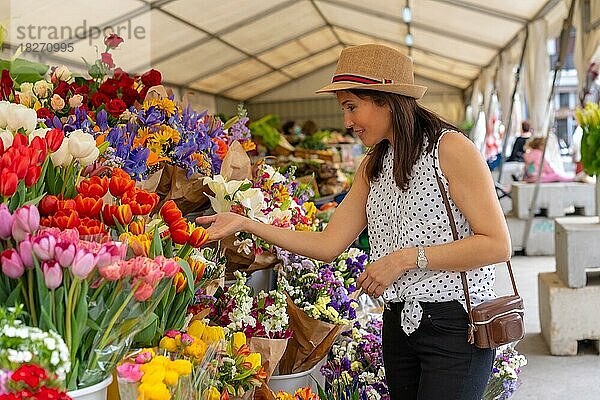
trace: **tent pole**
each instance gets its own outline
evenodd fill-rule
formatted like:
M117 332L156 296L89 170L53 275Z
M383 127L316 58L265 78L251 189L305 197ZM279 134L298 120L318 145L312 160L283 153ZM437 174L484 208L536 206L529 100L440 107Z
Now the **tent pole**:
M559 56L555 64L552 84L547 102L546 113L542 130L542 137L546 138L542 152L542 156L536 179L535 186L529 209L529 215L525 227L522 241L524 254L526 254L526 249L528 242L535 211L543 166L546 150L550 117L550 113L552 109L552 102L557 82L558 75L560 71L568 49L569 38L572 27L572 23L575 3L576 0L572 0L567 18L564 20L560 38L560 47Z
M528 24L525 28L525 35L522 50L518 67L515 73L515 81L513 89L511 99L511 103L508 112L507 124L505 128L505 132L504 137L502 143L501 156L499 164L499 172L497 182L501 184L502 178L504 162L504 159L512 126L512 119L514 105L515 101L514 100L519 86L521 73L523 66L524 60L529 34Z

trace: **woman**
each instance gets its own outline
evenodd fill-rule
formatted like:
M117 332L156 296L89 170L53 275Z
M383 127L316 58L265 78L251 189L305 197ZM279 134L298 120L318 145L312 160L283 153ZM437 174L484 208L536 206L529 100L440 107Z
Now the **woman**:
M351 190L337 209L324 232L297 232L270 226L230 213L198 218L199 223L213 223L207 232L214 241L238 231L250 232L276 245L305 256L330 262L351 244L368 224L371 248L371 263L357 281L361 288L373 296L383 296L386 303L383 332L383 348L386 376L392 399L480 399L485 388L494 356L493 350L477 348L466 340L468 321L459 271L467 271L469 290L473 306L493 297L494 268L490 264L508 260L510 253L510 241L506 224L496 196L492 178L485 162L473 144L453 127L417 104L427 88L415 85L411 60L399 52L386 46L370 44L347 48L342 51L332 83L317 91L335 93L343 111L345 124L371 149L359 168ZM454 241L436 174L448 196L461 240Z

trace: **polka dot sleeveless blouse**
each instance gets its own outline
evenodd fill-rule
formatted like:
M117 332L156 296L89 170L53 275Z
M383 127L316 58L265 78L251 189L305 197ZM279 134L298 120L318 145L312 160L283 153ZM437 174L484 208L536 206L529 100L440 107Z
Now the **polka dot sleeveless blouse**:
M370 191L367 203L367 213L369 237L371 250L370 259L374 261L402 248L437 245L452 242L453 238L447 213L435 176L434 168L436 168L447 193L456 225L458 234L461 239L473 234L469 224L455 204L449 194L447 181L443 175L438 160L438 143L431 153L426 153L427 139L422 154L414 166L407 191L399 189L395 183L393 175L393 148L389 145L383 161L383 166L379 179L370 183ZM418 302L441 302L457 300L466 308L460 273L418 269L416 267L407 271L384 292L383 297L386 303L393 302L405 302L402 312L401 324L405 333L409 335L417 329L420 323L423 310ZM467 272L467 277L472 306L496 297L492 289L495 278L495 266L485 266ZM443 132L440 138L447 132Z

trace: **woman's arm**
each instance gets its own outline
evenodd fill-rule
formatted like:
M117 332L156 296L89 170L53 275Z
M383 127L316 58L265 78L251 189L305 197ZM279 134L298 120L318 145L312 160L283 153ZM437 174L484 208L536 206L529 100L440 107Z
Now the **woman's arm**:
M498 201L492 176L483 158L474 145L463 134L451 132L444 135L440 142L439 155L441 169L449 184L450 195L456 205L468 221L473 231L472 236L443 245L428 246L424 248L428 263L428 269L446 271L464 271L491 264L509 260L511 252L510 237L504 216ZM405 271L416 267L417 248L404 248L383 257L370 265L357 282L369 293L378 296Z
M266 224L246 218L237 214L227 213L204 217L199 217L196 221L201 224L212 223L208 230L210 240L219 240L240 231L248 232L260 237L268 242L297 254L312 258L329 262L333 260L346 249L358 236L366 225L366 204L369 191L369 185L364 170L364 160L357 172L352 186L349 192L333 214L328 225L323 232L295 231Z

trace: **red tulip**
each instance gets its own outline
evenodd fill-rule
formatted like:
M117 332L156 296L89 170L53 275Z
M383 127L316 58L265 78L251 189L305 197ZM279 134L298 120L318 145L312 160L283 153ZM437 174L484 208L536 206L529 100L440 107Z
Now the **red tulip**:
M5 168L0 174L3 179L0 179L0 194L4 197L10 197L15 194L16 190L17 190L18 180L17 174Z
M29 141L28 142L28 137L22 134L19 133L14 136L12 147L17 148L21 146L27 146Z
M182 213L176 204L173 200L169 200L161 207L160 214L166 224L170 226L173 223L181 219L182 217Z
M20 157L16 157L13 161L12 169L14 173L16 173L17 176L19 180L23 180L27 174L27 170L29 166L29 160L22 156L18 156Z
M35 164L36 163L42 163L46 159L47 151L47 145L45 140L38 136L32 139L29 147L33 150L32 153L36 155L31 157L31 163Z
M78 213L80 217L97 218L100 214L102 210L103 203L102 199L97 199L90 197L85 197L79 193L75 198L75 208Z
M27 171L27 173L25 177L25 184L27 188L31 187L37 183L40 177L41 173L41 166L37 166L33 165L35 166L30 166Z
M115 205L108 205L107 203L102 211L102 214L104 223L110 226L115 226L117 221L123 226L127 225L132 222L133 216L131 207L127 204L117 206Z
M128 174L119 168L112 169L112 177L110 178L109 187L110 193L115 197L120 198L127 192L133 188L135 183Z
M186 244L188 241L190 236L189 235L188 225L185 219L181 218L181 219L177 221L170 225L169 224L169 229L171 237L174 243L182 245Z
M46 143L47 147L50 152L54 152L58 150L64 139L64 133L61 129L55 128L47 132L45 138Z
M40 202L38 208L42 215L49 215L53 214L58 211L59 204L59 200L57 196L51 195L46 195Z

